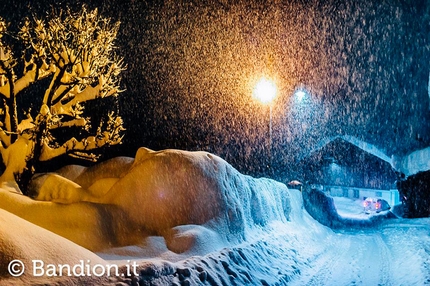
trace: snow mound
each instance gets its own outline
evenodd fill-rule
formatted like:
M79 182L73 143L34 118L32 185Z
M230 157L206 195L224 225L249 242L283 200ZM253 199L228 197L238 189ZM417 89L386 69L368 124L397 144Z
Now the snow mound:
M18 215L35 224L48 229L90 250L100 250L108 248L139 244L147 235L159 235L168 237L168 246L179 252L186 252L185 245L193 247L192 239L199 239L197 235L208 236L213 230L226 241L241 241L246 238L246 230L256 225L263 226L274 220L287 221L290 210L288 189L285 185L268 179L257 179L242 175L229 164L211 153L170 150L155 152L146 148L139 148L135 159L122 157L115 158L88 168L77 166L68 166L54 173L35 176L31 184L37 200L14 195L7 191L0 192L0 207ZM172 236L172 229L183 225L200 225L210 230L194 231ZM182 242L174 243L175 239Z
M210 153L167 150L156 152L142 147L137 153L135 159L120 157L87 168L80 166L67 166L55 173L37 175L32 182L32 188L35 194L36 200L14 193L4 185L0 190L0 208L24 218L34 228L22 228L21 240L9 239L7 243L13 245L11 252L2 263L18 256L14 251L21 248L22 243L32 246L33 231L41 230L29 222L44 228L44 234L50 236L48 230L84 247L107 257L121 257L124 252L130 252L130 247L137 246L137 254L147 251L144 245L154 237L162 237L153 252L172 260L177 260L194 255L202 255L229 245L240 243L247 240L255 228L262 228L274 221L288 222L291 210L289 190L285 185L275 181L263 178L258 179L243 175L222 159ZM62 242L56 244L49 250L43 247L40 253L47 252L48 258ZM25 253L28 257L38 256L29 248ZM68 253L58 252L61 257L69 257ZM77 251L75 256L86 257Z
M43 261L44 265L51 264L57 265L60 264L74 265L79 264L82 260L89 265L100 264L105 265L107 262L88 250L83 248L68 240L52 233L12 214L1 209L0 210L0 285L30 285L34 278L30 274L35 273L33 267L33 260L37 261ZM19 260L24 264L26 269L23 275L17 278L11 278L7 270L9 263L14 260ZM37 283L50 283L50 281L41 279ZM21 270L17 265L15 271ZM35 266L40 266L39 262ZM40 274L40 271L35 272Z
M272 222L262 228L255 228L247 240L201 256L195 256L173 263L168 261L148 260L140 264L139 274L132 279L140 285L427 285L430 281L430 232L429 219L413 220L386 220L376 228L352 229L335 232L315 221L303 208L302 194L292 189L290 193L291 205L290 222Z

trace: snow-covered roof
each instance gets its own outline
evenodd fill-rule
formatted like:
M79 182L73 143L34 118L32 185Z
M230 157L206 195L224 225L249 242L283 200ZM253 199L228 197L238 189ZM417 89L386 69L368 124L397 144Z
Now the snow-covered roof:
M335 141L337 139L341 139L354 145L370 154L374 155L382 160L391 164L391 157L386 154L381 150L376 147L376 146L369 143L363 141L353 136L347 135L339 135L331 137L327 137L321 140L314 148L310 150L299 159L302 159L312 153L321 149L325 146L331 142Z
M403 157L399 156L393 156L391 162L392 166L398 171L406 175L406 176L410 176L421 172L430 170L430 147L428 147L423 149L417 150Z

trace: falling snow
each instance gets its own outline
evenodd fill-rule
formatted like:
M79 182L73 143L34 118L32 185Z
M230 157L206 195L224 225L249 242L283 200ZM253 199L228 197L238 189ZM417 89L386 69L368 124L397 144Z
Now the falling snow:
M119 104L126 132L122 145L110 149L102 159L121 155L133 156L137 148L144 146L157 150L168 148L207 151L224 159L243 174L256 177L269 176L281 182L288 182L297 171L298 161L330 138L341 137L355 138L385 158L391 158L393 168L409 176L429 169L430 121L430 37L430 4L426 1L405 0L367 1L340 0L240 1L202 1L168 0L160 2L131 0L70 0L55 4L56 9L79 9L84 1L90 9L98 7L100 14L121 22L116 46L127 67L121 81L124 89ZM155 236L145 240L144 244L97 253L107 261L118 261L124 265L127 258L140 259L140 281L151 283L199 283L226 285L251 283L275 285L430 285L430 247L428 219L391 219L369 229L356 228L333 231L310 217L303 207L301 193L289 190L292 210L288 221L274 222L262 229L256 224L245 241L235 244L197 245L208 251L195 257L171 256L162 238ZM81 248L73 256L74 246L7 213L0 219L2 239L15 242L25 254L43 254L53 259L76 259L79 255L96 259L93 253ZM52 0L37 1L0 2L0 16L10 23L10 29L16 29L27 16L45 17L55 10ZM266 78L276 85L276 96L269 105L262 104L252 96L260 78ZM181 226L178 231L188 235L197 233L208 239L218 235L199 227ZM20 231L27 229L49 242L39 247L29 247L30 242ZM367 215L349 208L352 203L344 200L339 213L366 219ZM17 99L30 108L33 92ZM44 167L49 172L68 162L60 160ZM68 245L55 257L49 245ZM133 284L136 280L126 278L108 282ZM40 93L40 86L34 85L32 91ZM13 226L16 232L4 233ZM22 119L26 110L18 110Z
M263 166L267 152L268 109L252 98L252 91L257 81L264 76L275 80L279 92L273 103L273 153L277 154L275 175L280 178L289 174L281 168L283 162L294 160L316 144L325 136L352 135L372 144L376 144L389 155L403 155L430 144L428 128L429 106L428 88L429 70L429 7L424 1L373 1L362 3L351 1L232 1L165 1L161 3L107 0L99 8L102 14L121 21L121 28L117 44L127 64L123 82L126 90L121 103L127 129L131 135L125 138L124 147L118 151L133 157L133 150L143 145L156 149L173 148L210 151L225 158L241 171L255 175L263 175L268 170ZM3 17L19 22L28 9L24 4L9 7L2 5ZM307 89L309 98L305 101L295 100L294 92L299 89ZM46 5L30 5L35 13L45 15ZM99 6L98 1L84 1L91 7Z

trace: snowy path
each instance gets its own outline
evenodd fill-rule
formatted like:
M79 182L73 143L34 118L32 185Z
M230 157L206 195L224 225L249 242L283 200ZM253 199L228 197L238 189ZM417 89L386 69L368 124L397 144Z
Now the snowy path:
M430 285L430 228L428 219L414 220L409 222L404 220L392 220L375 229L350 231L337 233L328 236L326 241L314 247L315 254L308 257L309 267L303 268L300 276L295 279L288 285Z
M334 232L329 230L323 241L311 246L307 254L303 251L309 264L301 268L301 273L288 285L430 285L430 219L391 219L374 228L352 229ZM337 199L337 208L339 213L351 217L358 217L363 216L356 202ZM311 229L318 229L314 222L306 219L307 215L305 213L302 224L311 226ZM309 237L317 236L323 237L317 233L312 234L308 232Z
M372 285L390 285L391 262L392 258L387 246L380 234L375 232L367 233L363 233L353 234L339 234L336 239L328 243L319 255L310 264L310 268L301 275L300 279L296 280L297 285L364 285L369 283Z

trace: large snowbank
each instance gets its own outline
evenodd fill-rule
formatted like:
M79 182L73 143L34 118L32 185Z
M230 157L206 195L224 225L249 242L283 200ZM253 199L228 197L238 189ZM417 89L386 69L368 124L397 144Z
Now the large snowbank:
M15 193L5 183L0 190L0 207L44 228L60 235L91 250L117 249L129 245L139 245L150 236L163 236L166 249L173 254L187 253L187 255L212 251L221 246L246 241L250 228L263 227L274 221L287 222L291 209L288 189L285 185L265 178L257 179L241 174L221 158L205 152L190 152L174 150L155 152L145 148L140 148L135 159L119 157L90 168L84 168L80 166L69 166L60 170L58 174L48 174L36 177L33 183L33 188L37 189L36 200ZM20 244L10 246L9 258L15 256L14 249L20 249ZM49 254L52 250L41 247Z
M35 279L29 274L34 272L32 260L41 260L45 265L50 264L60 264L77 265L82 260L90 265L99 264L106 264L106 262L98 256L86 249L70 241L51 232L22 219L0 208L0 285L30 285ZM23 276L15 278L10 278L7 271L9 262L18 259L25 265L26 269ZM52 280L47 280L42 277L38 279L38 283L52 283ZM63 283L74 279L64 278ZM15 269L17 271L21 270L18 264ZM35 266L40 266L42 262L37 262ZM35 272L40 274L40 271Z

